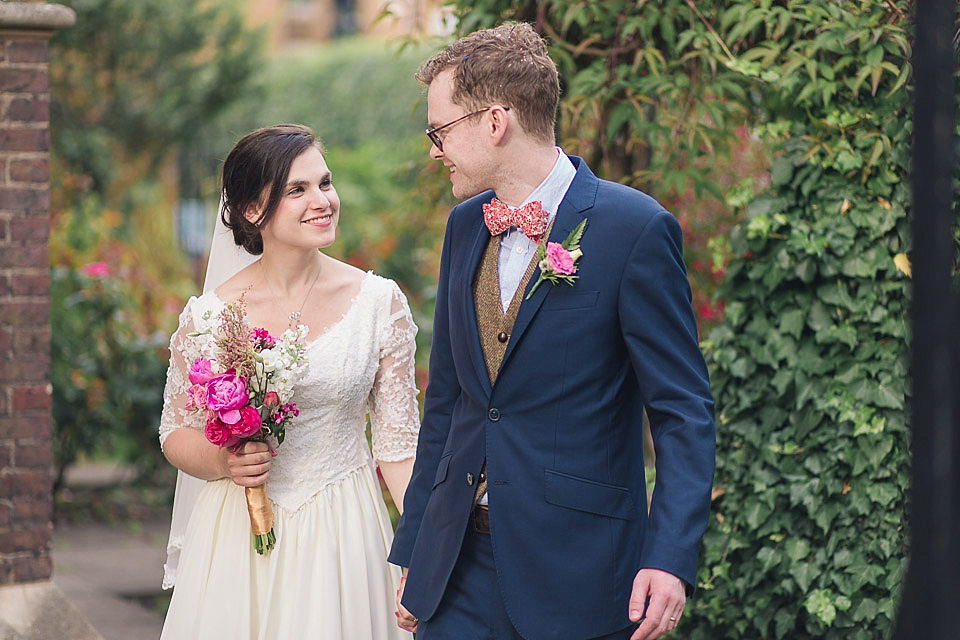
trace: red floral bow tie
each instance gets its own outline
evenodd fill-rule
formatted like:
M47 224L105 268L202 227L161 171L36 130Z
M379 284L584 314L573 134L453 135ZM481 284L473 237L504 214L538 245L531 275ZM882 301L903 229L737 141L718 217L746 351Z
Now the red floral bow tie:
M539 242L546 230L549 216L548 212L543 210L539 201L533 201L518 209L513 209L494 197L491 203L483 205L484 220L491 234L495 236L502 233L511 227L516 226L529 238L535 242Z

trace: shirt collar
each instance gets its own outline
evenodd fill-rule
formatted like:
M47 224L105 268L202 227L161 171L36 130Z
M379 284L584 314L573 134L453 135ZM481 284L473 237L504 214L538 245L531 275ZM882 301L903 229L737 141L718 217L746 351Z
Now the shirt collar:
M556 147L558 156L556 161L551 171L546 177L521 204L521 206L533 201L539 200L543 209L549 212L551 220L554 217L566 193L576 174L576 170L572 163L560 147Z

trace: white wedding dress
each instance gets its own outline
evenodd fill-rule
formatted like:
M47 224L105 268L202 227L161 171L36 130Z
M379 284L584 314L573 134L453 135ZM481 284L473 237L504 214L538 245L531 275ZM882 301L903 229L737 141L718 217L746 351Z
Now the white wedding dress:
M206 483L191 513L183 540L170 540L173 547L181 546L178 567L165 566L164 587L176 584L161 638L173 640L298 640L302 639L371 640L412 637L397 627L394 612L400 571L386 562L393 534L375 470L374 461L399 461L415 455L419 423L414 376L415 326L403 294L394 282L368 272L344 317L319 335L308 334L309 373L295 389L294 399L301 413L286 428L286 438L272 464L266 488L275 514L276 547L261 557L254 551L243 489L227 478ZM172 431L182 426L203 429L202 418L186 412L187 369L212 337L187 334L214 327L224 303L211 291L188 301L171 341L171 364L168 371L160 429L161 445ZM372 438L372 457L365 433L369 413Z

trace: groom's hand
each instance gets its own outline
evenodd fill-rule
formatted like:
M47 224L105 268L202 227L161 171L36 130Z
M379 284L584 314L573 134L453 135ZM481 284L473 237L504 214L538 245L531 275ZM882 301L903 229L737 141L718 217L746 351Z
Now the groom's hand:
M398 619L397 623L400 628L410 632L416 632L418 625L418 619L402 606L401 601L404 591L408 569L404 568L401 580L400 587L397 591L396 602L397 609L396 614Z
M629 640L653 640L666 634L674 629L682 614L686 597L683 581L668 572L649 568L640 570L635 577L629 605L629 617L632 621L641 623Z

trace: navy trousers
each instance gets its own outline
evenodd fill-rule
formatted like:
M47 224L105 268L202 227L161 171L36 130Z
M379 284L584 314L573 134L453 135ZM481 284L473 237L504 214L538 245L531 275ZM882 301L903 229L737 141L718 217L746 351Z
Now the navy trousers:
M524 640L511 623L499 589L493 557L490 535L475 532L472 526L468 526L462 549L440 604L433 617L419 622L416 640ZM616 633L586 640L627 640L635 629L636 625Z

